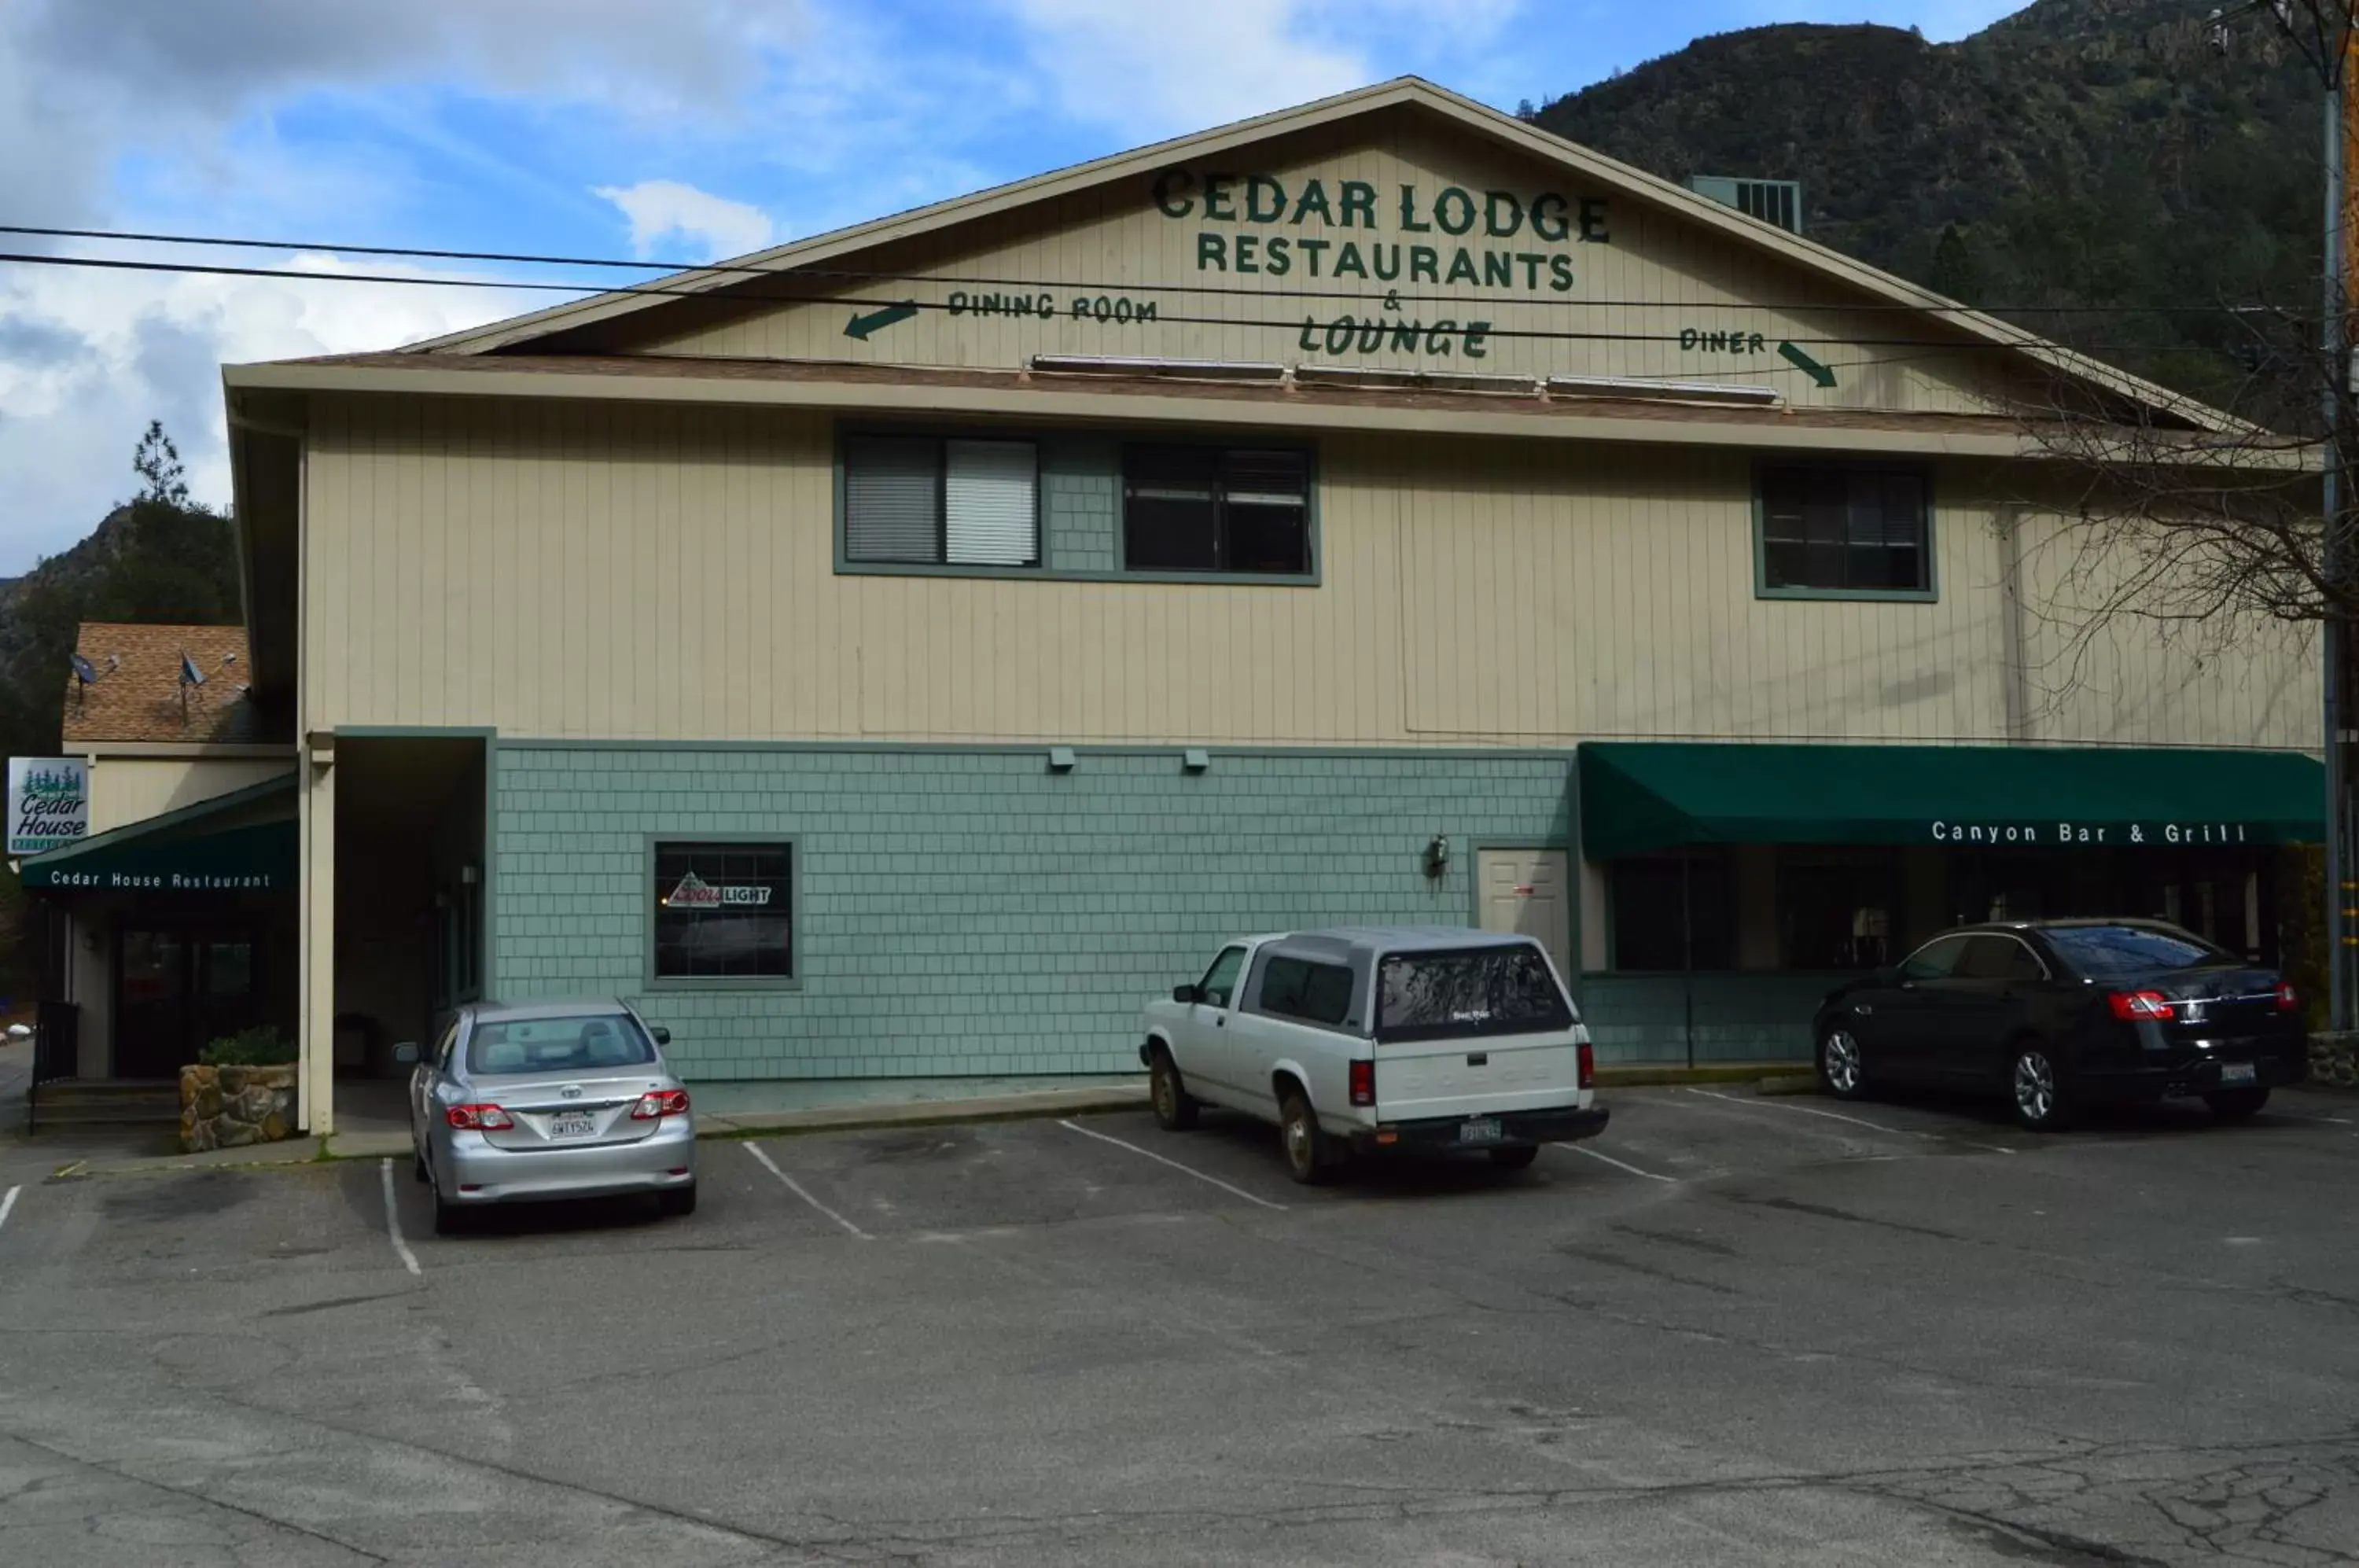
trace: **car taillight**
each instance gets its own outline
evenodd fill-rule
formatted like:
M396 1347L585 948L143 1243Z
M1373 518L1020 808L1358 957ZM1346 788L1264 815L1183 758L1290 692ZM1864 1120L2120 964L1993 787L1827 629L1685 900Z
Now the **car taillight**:
M684 1090L674 1089L648 1093L636 1101L630 1114L631 1119L658 1119L664 1116L685 1114L689 1109L689 1096Z
M2147 990L2108 994L2107 1001L2114 1016L2125 1021L2168 1020L2172 1017L2172 1004L2169 997L2158 992Z
M1593 1046L1589 1040L1580 1042L1577 1049L1578 1087L1584 1090L1589 1089L1593 1086L1594 1075L1594 1062Z
M2282 982L2276 987L2276 1009L2283 1014L2299 1011L2300 1004L2297 991L2290 983Z
M446 1120L452 1128L473 1130L504 1130L513 1128L515 1124L511 1116L496 1104L467 1104L449 1106L446 1110Z
M1348 1076L1349 1098L1353 1106L1372 1107L1375 1105L1375 1063L1372 1060L1355 1060L1349 1062Z

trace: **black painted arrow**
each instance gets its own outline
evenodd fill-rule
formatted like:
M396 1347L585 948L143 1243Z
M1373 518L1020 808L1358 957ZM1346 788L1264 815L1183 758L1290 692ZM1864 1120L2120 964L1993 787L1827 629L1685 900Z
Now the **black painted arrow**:
M1805 372L1821 388L1832 388L1837 385L1837 377L1832 370L1816 360L1789 342L1781 342L1777 349L1781 356L1798 368Z
M849 319L844 335L864 341L875 332L919 314L919 308L915 302L902 302L888 306L864 315L856 312Z

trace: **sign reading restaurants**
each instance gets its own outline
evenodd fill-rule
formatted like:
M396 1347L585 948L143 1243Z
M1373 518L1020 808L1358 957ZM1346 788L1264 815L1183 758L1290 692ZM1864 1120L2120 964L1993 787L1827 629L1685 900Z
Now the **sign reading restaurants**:
M71 843L88 835L89 795L87 762L79 758L10 758L8 765L6 798L7 855L30 857Z

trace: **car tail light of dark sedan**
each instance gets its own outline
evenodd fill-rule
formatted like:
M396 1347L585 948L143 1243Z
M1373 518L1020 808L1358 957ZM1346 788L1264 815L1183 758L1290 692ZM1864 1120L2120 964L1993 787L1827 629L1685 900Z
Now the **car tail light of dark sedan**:
M630 1113L631 1120L658 1119L665 1116L686 1114L690 1107L689 1096L683 1089L670 1089L646 1094L635 1104Z
M2169 1021L2172 1017L2172 1000L2159 991L2140 990L2132 992L2117 992L2109 994L2106 999L2113 1015L2125 1021Z
M451 1127L465 1130L505 1130L513 1128L515 1123L509 1113L496 1104L466 1104L449 1106L446 1110L446 1120Z
M2280 982L2276 988L2276 1009L2281 1013L2292 1013L2300 1010L2300 1001L2295 987L2288 982Z

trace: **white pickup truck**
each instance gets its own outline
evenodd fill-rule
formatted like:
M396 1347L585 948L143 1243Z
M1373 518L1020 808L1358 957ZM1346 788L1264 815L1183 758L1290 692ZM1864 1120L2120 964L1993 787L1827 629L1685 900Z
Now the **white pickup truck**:
M1277 1125L1291 1175L1303 1183L1320 1181L1344 1151L1480 1150L1508 1170L1530 1165L1541 1143L1590 1138L1604 1128L1609 1113L1594 1104L1593 1051L1586 1032L1547 953L1529 938L1460 930L1353 928L1240 938L1224 945L1200 979L1147 1006L1140 1060L1151 1071L1155 1116L1167 1130L1192 1126L1201 1103L1231 1108Z

